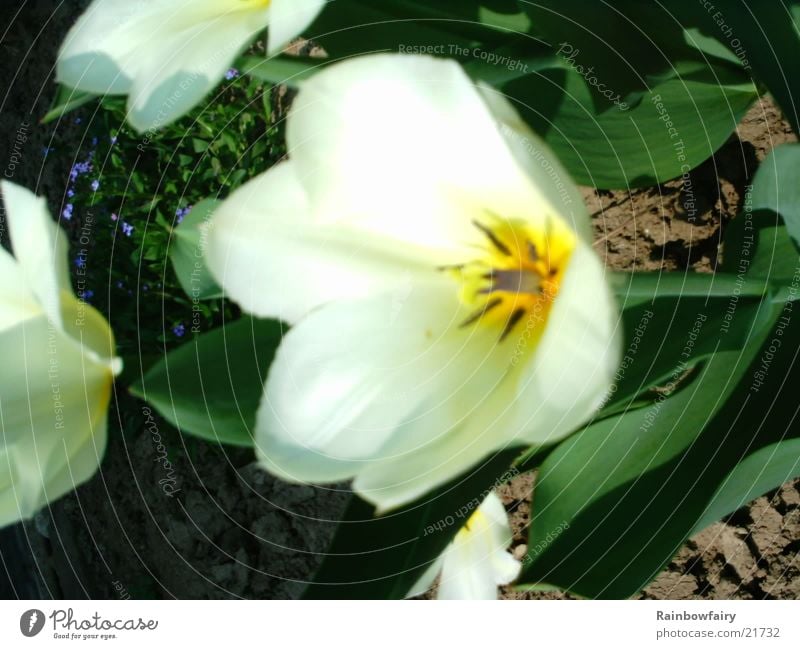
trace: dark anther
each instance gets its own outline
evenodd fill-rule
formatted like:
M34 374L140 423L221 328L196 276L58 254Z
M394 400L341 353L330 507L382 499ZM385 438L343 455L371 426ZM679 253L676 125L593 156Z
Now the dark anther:
M461 323L460 327L465 327L470 325L477 321L485 314L502 303L503 299L502 297L496 297L490 300L481 308L472 313L465 321Z
M501 343L510 333L523 316L525 314L525 310L523 308L519 308L514 311L510 316L507 322L501 335L500 339Z
M473 224L486 236L498 251L507 256L512 256L511 250L501 241L497 237L493 231L476 220L472 220Z

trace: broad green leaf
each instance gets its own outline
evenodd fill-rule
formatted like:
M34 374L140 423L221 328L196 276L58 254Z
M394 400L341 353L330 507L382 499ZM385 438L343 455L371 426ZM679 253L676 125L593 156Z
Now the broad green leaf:
M646 407L600 421L562 443L541 466L534 493L534 512L528 546L539 550L530 554L521 582L553 584L586 597L621 598L630 597L650 581L693 530L714 490L735 464L736 453L752 444L753 431L733 426L721 411L725 403L742 405L742 397L734 398L742 380L753 375L750 363L758 357L759 345L751 345L745 353L723 352L710 358L688 386L669 398L658 398ZM549 543L546 538L556 529L562 530L557 538Z
M650 90L650 78L668 75L679 61L699 60L697 49L687 42L684 26L658 4L639 0L615 0L614 4L593 0L538 0L520 3L530 17L533 33L539 36L575 66L582 66L601 83L626 100L632 95ZM610 107L610 103L603 100L601 92L594 92L595 98Z
M800 258L797 247L797 235L800 228L800 195L797 188L800 177L796 167L798 150L798 145L792 144L775 148L758 168L752 185L745 196L742 212L726 227L721 269L743 280L742 290L747 291L751 285L759 285L765 280L774 287L799 284L798 265Z
M697 533L709 525L742 507L755 498L771 490L800 475L800 438L791 438L764 447L748 456L735 467L724 480L708 505L703 515L691 534Z
M312 76L326 65L330 64L330 60L283 56L264 58L253 56L244 56L237 59L235 66L241 73L249 75L267 83L275 85L283 84L294 87L299 85L304 80Z
M617 372L612 395L600 416L625 408L630 408L636 398L652 399L658 395L648 391L656 388L672 393L687 386L686 374L697 364L721 352L739 350L762 328L770 323L761 320L760 299L707 298L687 296L658 298L623 311L624 351L621 365Z
M740 502L770 488L795 465L794 423L798 407L791 388L800 381L797 353L800 348L800 322L792 316L799 293L800 259L776 214L763 209L752 213L750 196L726 235L723 269L729 273L692 279L687 301L702 299L704 293L730 294L723 313L709 300L717 321L710 340L697 339L695 349L714 349L698 370L680 377L682 390L654 394L637 409L611 415L562 443L542 463L534 498L535 508L529 547L542 549L530 555L524 579L534 584L553 584L590 597L628 597L646 584L671 557L685 539L715 517L727 513L732 502ZM630 277L635 310L649 307L645 297L650 293L674 294L682 291L680 275L668 274L665 281L653 274ZM677 354L673 338L689 340L684 322L683 333L650 329L653 339L663 338L666 356ZM570 526L554 541L545 542L549 529L564 529L565 520ZM788 459L764 450L779 442ZM650 349L645 358L654 358L653 367L662 361ZM767 176L762 173L755 181L754 193ZM763 468L760 479L753 479L753 467ZM625 294L618 277L616 291ZM726 337L735 333L732 347ZM757 298L767 289L766 300Z
M98 95L73 89L66 86L60 85L52 106L41 120L41 124L46 124L61 118L70 112L79 108L94 99L98 97Z
M753 211L768 210L780 215L787 228L787 232L796 245L800 246L800 144L791 143L782 145L771 151L769 155L759 166L753 186L751 198Z
M520 2L531 19L531 30L558 55L561 68L512 81L503 87L533 128L547 140L579 183L602 188L625 188L651 185L678 177L708 159L728 138L758 94L748 70L712 35L697 32L698 18L684 5L664 8L664 4L625 0L610 3L593 0ZM517 47L520 58L528 45L526 41Z
M783 0L779 2L752 0L715 0L710 9L703 3L687 3L682 0L667 0L666 5L682 19L690 20L701 26L706 34L715 37L746 63L748 71L764 83L780 105L797 133L800 120L796 98L800 96L800 59L796 56L800 46L800 32L797 21L800 4L797 0Z
M424 571L443 551L489 490L517 475L517 471L509 468L517 453L505 451L488 459L481 465L446 486L399 510L376 517L372 506L354 496L340 524L335 538L322 565L305 594L305 599L403 599Z
M170 353L148 370L140 382L131 388L131 392L145 400L182 432L212 441L242 446L251 446L256 413L263 391L262 387L277 347L281 341L283 326L280 322L245 318L196 337Z
M440 0L434 3L418 0L384 0L377 2L366 0L338 0L329 4L306 32L308 37L319 43L334 58L361 54L390 51L405 53L422 53L459 59L470 59L474 57L474 50L497 45L507 40L517 32L529 29L530 21L521 11L516 0Z
M598 188L625 188L653 185L679 176L697 166L709 157L726 141L758 95L756 88L736 73L711 68L657 82L635 104L599 105L591 92L591 86L577 71L563 68L560 63L558 68L535 72L507 83L502 88L531 127L541 135L579 183Z
M206 245L204 225L208 222L219 202L212 199L206 199L196 204L173 231L174 238L170 250L170 256L176 275L185 293L193 300L204 300L222 297L223 292L211 275L205 263L205 249Z

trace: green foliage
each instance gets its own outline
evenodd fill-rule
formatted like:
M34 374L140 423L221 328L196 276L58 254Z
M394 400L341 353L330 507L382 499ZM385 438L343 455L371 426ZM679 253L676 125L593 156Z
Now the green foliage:
M251 177L263 172L286 153L272 107L272 87L250 77L239 76L224 83L216 97L210 98L206 106L159 131L137 134L125 122L125 98L105 97L92 111L86 107L55 124L53 149L73 146L75 125L85 131L81 148L73 155L73 166L63 206L62 223L70 232L77 291L109 317L117 339L119 353L125 356L155 357L192 331L207 331L237 312L219 299L208 276L203 279L200 295L186 292L168 260L171 255L178 268L186 269L187 255L194 255L196 233L190 224L201 212L186 216L190 208L209 197L224 197ZM190 220L186 228L178 226L184 217ZM69 99L62 90L58 97Z
M487 491L518 474L516 470L508 468L517 453L506 451L489 458L467 474L409 505L376 517L372 506L354 495L344 515L324 561L304 596L309 599L403 599L425 570L438 557L483 499Z
M799 175L793 156L776 153L768 170L759 173L741 214L726 237L724 269L737 275L708 275L708 298L678 297L671 317L653 320L626 330L628 352L618 375L617 392L626 397L638 388L651 387L620 406L608 408L583 430L557 447L541 464L535 489L535 508L528 547L538 549L528 555L522 580L531 586L554 585L588 597L629 597L645 586L669 560L690 534L788 479L800 474L799 435L794 423L799 409L792 389L800 379L800 324L794 312L800 292L800 261L784 223L766 206L790 206L784 213L790 218ZM714 282L732 289L727 299L712 298ZM637 299L633 310L656 310L658 299L649 304ZM694 313L705 314L699 331ZM682 342L686 350L691 341L691 356L679 351ZM665 380L662 371L671 365L675 367ZM662 376L659 387L651 381ZM759 211L752 211L757 196Z
M131 391L154 406L160 414L184 433L188 433L207 440L241 446L252 446L252 433L267 371L282 337L284 327L279 322L244 318L196 337L190 342L169 353L151 368Z
M236 62L244 76L226 81L207 105L157 133L135 134L125 123L125 98L105 98L90 112L92 96L62 87L44 121L63 126L73 120L87 120L85 141L76 155L61 218L71 230L77 291L109 316L122 354L140 361L126 364L130 374L156 360L132 389L182 432L204 440L249 447L264 381L283 332L281 323L239 317L202 263L203 225L221 198L286 154L271 96L272 84L299 85L323 67L355 55L386 51L433 54L458 60L470 76L509 98L529 126L544 138L576 181L598 188L649 186L686 174L709 157L731 136L743 115L766 87L797 128L799 2L778 3L717 0L716 13L696 2L517 0L338 0L329 4L306 33L324 48L329 58L243 56ZM800 435L792 428L798 409L791 389L799 380L800 321L792 314L800 285L800 144L776 148L760 167L740 215L725 231L722 268L715 274L618 274L614 284L622 304L625 354L609 399L584 429L554 447L499 454L448 485L402 509L380 515L355 496L307 597L403 598L424 569L442 552L487 489L524 469L539 468L523 581L532 588L559 587L589 597L629 597L647 583L692 533L800 472Z
M205 263L205 250L207 243L204 227L209 221L219 203L214 200L206 199L196 204L173 231L174 241L170 250L170 255L177 278L186 295L192 298L193 305L199 308L197 302L222 297L222 289L217 285Z

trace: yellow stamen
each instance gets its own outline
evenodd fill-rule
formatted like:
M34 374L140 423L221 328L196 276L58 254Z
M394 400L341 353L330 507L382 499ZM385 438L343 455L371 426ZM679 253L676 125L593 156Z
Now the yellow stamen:
M559 219L548 219L543 227L534 227L531 223L518 219L503 219L489 212L472 223L484 234L485 243L478 258L464 264L446 269L461 284L460 297L463 303L474 309L461 325L467 327L479 324L498 328L500 341L505 340L512 331L523 324L533 338L538 338L543 330L552 302L556 297L570 256L576 244L575 234Z

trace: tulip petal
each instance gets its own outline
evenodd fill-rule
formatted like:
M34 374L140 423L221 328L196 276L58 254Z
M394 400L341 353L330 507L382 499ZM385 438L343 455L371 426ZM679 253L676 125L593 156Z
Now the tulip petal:
M497 586L509 583L516 578L521 568L521 564L505 551L511 542L511 532L507 515L499 498L492 491L445 551L441 578L437 599L497 599Z
M327 3L327 0L272 0L270 7L270 20L267 53L272 54L277 52L295 38L303 34L304 30L311 24Z
M557 296L550 313L544 333L529 363L522 367L518 383L516 402L520 405L508 427L530 444L551 444L572 432L592 415L602 403L613 381L621 351L621 323L601 262L587 244L580 242L574 251Z
M59 55L57 77L60 82L74 88L100 94L130 93L128 105L130 123L141 132L160 127L173 121L198 104L220 80L238 54L268 22L269 9L266 4L258 2L220 2L216 0L152 0L147 3L132 3L127 0L95 0L69 33Z
M502 386L488 394L468 411L469 415L457 426L448 430L429 429L427 442L402 455L387 457L385 461L372 463L362 468L353 482L353 488L361 497L375 505L381 514L412 501L472 469L480 470L482 462L494 454L511 447L507 434L496 426L504 413L513 407L513 402L508 401L509 390ZM407 432L418 437L425 434L425 429L419 427ZM397 438L401 440L404 430L398 430Z
M381 295L358 301L335 303L314 312L299 322L285 338L271 367L257 421L256 442L267 469L291 481L339 481L375 467L405 463L405 456L425 454L453 429L463 424L502 380L507 370L507 358L487 344L495 332L477 330L471 333L459 328L465 312L449 279L432 274L432 279L414 281L404 293ZM406 473L404 490L415 490Z
M23 302L28 305L28 294L33 294L40 305L52 322L61 327L60 297L61 291L71 291L67 260L67 244L62 232L50 217L45 200L18 185L3 180L0 184L8 220L8 226L15 259L27 290L21 284L18 289Z
M420 56L378 55L358 58L321 71L304 84L295 102L287 128L287 144L301 183L307 188L312 209L331 221L382 235L397 242L428 249L439 264L459 263L485 241L472 222L489 212L541 222L554 211L521 170L480 93L456 63Z
M34 433L38 436L56 435L60 437L68 432L88 429L91 420L89 413L95 405L87 402L86 394L95 394L100 386L110 383L112 371L108 364L96 363L85 357L84 348L52 325L47 318L42 316L26 321L0 334L0 352L2 357L15 372L4 372L0 378L0 413L5 444L13 443L22 436Z
M337 300L357 298L384 291L408 291L411 279L417 272L430 271L431 265L423 266L414 259L406 259L384 239L317 222L310 211L306 196L295 175L296 168L292 162L284 162L247 183L235 192L217 209L210 224L206 257L209 269L228 295L250 313L262 317L275 318L293 323L317 306Z
M99 450L105 446L105 426L97 423L103 422L110 397L112 371L108 364L97 363L85 354L81 345L60 331L44 316L26 321L0 334L0 356L18 371L0 375L0 421L3 445L9 461L0 470L7 475L0 482L13 482L11 493L3 489L3 499L12 498L24 517L29 517L48 500L52 500L68 492L74 485L60 476L68 460L73 465L73 476L77 482L87 480L97 467L97 460L92 468L81 449L94 435ZM4 502L0 509L6 511L10 506Z
M5 250L0 247L0 276L3 280L0 284L0 324L0 333L26 319L40 315L42 311L31 291L27 290L27 283L23 273L13 256Z
M567 171L546 143L524 122L508 99L494 88L481 83L479 88L493 115L501 124L500 130L507 144L517 161L559 214L586 242L591 244L593 237L590 221L582 195Z

